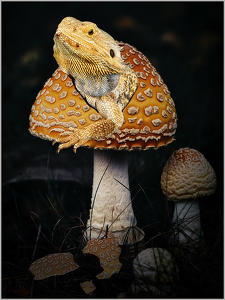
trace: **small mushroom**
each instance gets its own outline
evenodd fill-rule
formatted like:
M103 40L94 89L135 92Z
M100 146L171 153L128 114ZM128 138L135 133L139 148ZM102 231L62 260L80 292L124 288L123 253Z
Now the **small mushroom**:
M200 197L209 195L214 193L217 185L215 172L204 156L198 150L187 148L181 148L173 153L166 163L161 176L161 187L168 200L173 200L175 204L172 222L174 227L172 241L170 242L182 244L191 249L197 247L198 242L202 240L202 233L201 229L199 203L198 198Z
M59 275L63 275L67 273L75 270L79 267L75 262L72 254L68 252L69 253L60 253L50 254L37 260L32 263L29 269L34 276L35 281L36 280L42 280L49 277Z
M120 42L122 59L135 71L138 78L138 89L123 111L125 121L121 128L109 136L102 139L89 141L84 146L100 150L141 150L156 149L161 146L165 146L173 141L177 125L177 117L174 102L167 87L158 73L145 56L135 48L127 44ZM86 235L89 240L105 235L107 225L114 234L118 244L122 245L127 235L126 244L142 241L144 237L144 231L136 227L137 222L132 208L128 174L127 155L126 151L94 151L94 173L90 217L87 223ZM71 133L71 128L81 129L99 120L103 117L94 109L90 107L76 90L70 78L58 68L45 84L43 88L38 94L31 110L30 119L30 129L31 134L50 141L55 141L61 133ZM132 226L136 230L129 230Z
M119 257L121 253L121 249L118 246L115 240L114 236L110 231L105 239L93 239L89 241L83 249L83 253L86 254L92 254L98 257L100 261L100 264L104 271L96 276L99 279L106 279L110 278L113 274L119 273L120 270L123 264L119 261ZM94 286L92 282L93 281L88 282L86 281L85 283L81 283L81 286L86 293L89 293L94 290ZM91 284L91 289L90 287Z
M131 286L129 291L131 295L136 296L152 296L159 297L172 296L176 287L176 281L178 280L178 276L179 270L176 264L175 260L172 256L166 249L158 248L147 248L139 253L135 259L133 263L133 271L135 279Z

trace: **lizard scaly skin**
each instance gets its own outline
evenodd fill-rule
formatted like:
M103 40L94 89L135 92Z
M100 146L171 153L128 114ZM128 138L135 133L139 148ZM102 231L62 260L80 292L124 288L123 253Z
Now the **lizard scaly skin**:
M137 77L134 71L125 64L121 57L119 45L109 34L98 28L96 24L89 22L83 22L71 17L65 17L59 25L54 37L54 56L61 70L71 77L75 87L89 105L96 109L100 113L104 119L88 126L83 129L70 129L74 132L70 134L62 133L55 142L61 143L58 148L58 152L62 149L74 145L74 151L89 140L103 138L121 127L124 121L123 110L129 102L137 89L138 81Z

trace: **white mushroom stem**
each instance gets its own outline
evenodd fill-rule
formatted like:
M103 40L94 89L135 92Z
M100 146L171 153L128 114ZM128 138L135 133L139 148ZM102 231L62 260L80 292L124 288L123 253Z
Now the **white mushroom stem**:
M187 200L182 200L175 202L175 204L172 223L173 223L174 235L175 240L179 240L179 243L184 244L188 243L189 244L200 239L202 236L201 226L200 219L200 214L199 203L198 199L193 200L195 201Z
M129 227L135 226L137 222L134 213L132 206L129 188L128 166L127 159L127 153L122 151L94 150L94 167L93 184L91 204L90 215L87 224L87 238L90 239L101 237L106 234L106 227L108 224L108 230L112 231L118 244L123 244L123 239Z

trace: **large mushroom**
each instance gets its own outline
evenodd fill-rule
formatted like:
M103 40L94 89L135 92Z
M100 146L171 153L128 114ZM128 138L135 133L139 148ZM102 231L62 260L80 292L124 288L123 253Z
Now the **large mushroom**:
M187 148L181 148L173 153L166 163L161 176L161 187L168 200L173 200L175 204L172 222L173 226L173 232L170 243L175 244L179 243L188 248L192 251L197 250L199 242L201 241L203 236L201 230L200 215L199 202L198 198L201 197L213 194L217 185L215 172L204 156L198 150Z
M130 227L136 229L129 236L127 242L134 242L143 239L144 232L136 227L137 222L132 208L129 184L127 157L127 151L156 149L173 141L177 125L177 117L174 102L167 87L158 73L145 56L135 48L127 44L120 42L121 58L135 71L138 78L138 89L123 111L125 121L121 128L112 134L100 140L92 140L87 142L83 146L95 149L94 154L94 165L93 186L90 215L87 225L87 238L90 239L105 235L107 225L113 233L118 244L122 245ZM76 90L71 79L58 68L47 81L42 89L38 94L31 110L30 119L30 133L41 138L55 142L61 133L71 133L71 128L81 129L99 120L103 117L94 109L90 107Z

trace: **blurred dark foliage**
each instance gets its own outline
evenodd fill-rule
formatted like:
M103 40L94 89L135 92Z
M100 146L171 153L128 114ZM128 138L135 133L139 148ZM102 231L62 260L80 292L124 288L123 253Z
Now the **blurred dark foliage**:
M174 142L155 151L133 152L129 154L130 189L133 196L140 190L133 203L139 227L145 227L147 237L151 239L153 233L162 232L169 221L168 212L172 212L173 204L166 202L160 188L160 176L166 161L173 152L182 147L195 148L205 156L216 172L218 183L217 189L214 195L201 201L202 226L205 231L212 256L219 255L222 262L223 192L223 54L223 18L224 6L222 2L80 2L1 2L2 24L2 185L2 219L3 251L2 256L4 263L3 276L14 276L28 268L33 251L37 233L37 229L30 215L31 211L37 214L36 222L43 225L42 230L53 229L59 215L66 221L65 229L80 224L78 220L74 223L74 217L80 217L85 222L88 217L90 203L92 180L92 150L78 149L77 154L73 154L72 148L64 150L57 156L56 146L52 147L51 143L34 137L28 132L30 110L38 92L57 67L57 64L53 57L53 36L58 25L64 17L71 16L84 21L92 21L119 41L128 42L146 55L157 70L170 90L177 109L178 127ZM44 242L37 248L36 259L56 249L51 249L50 244ZM215 297L223 293L219 278L215 284ZM62 243L66 234L58 238L58 243ZM213 271L221 278L220 270ZM63 250L69 250L68 246L65 242ZM211 271L214 260L208 269ZM75 236L79 236L80 230Z

